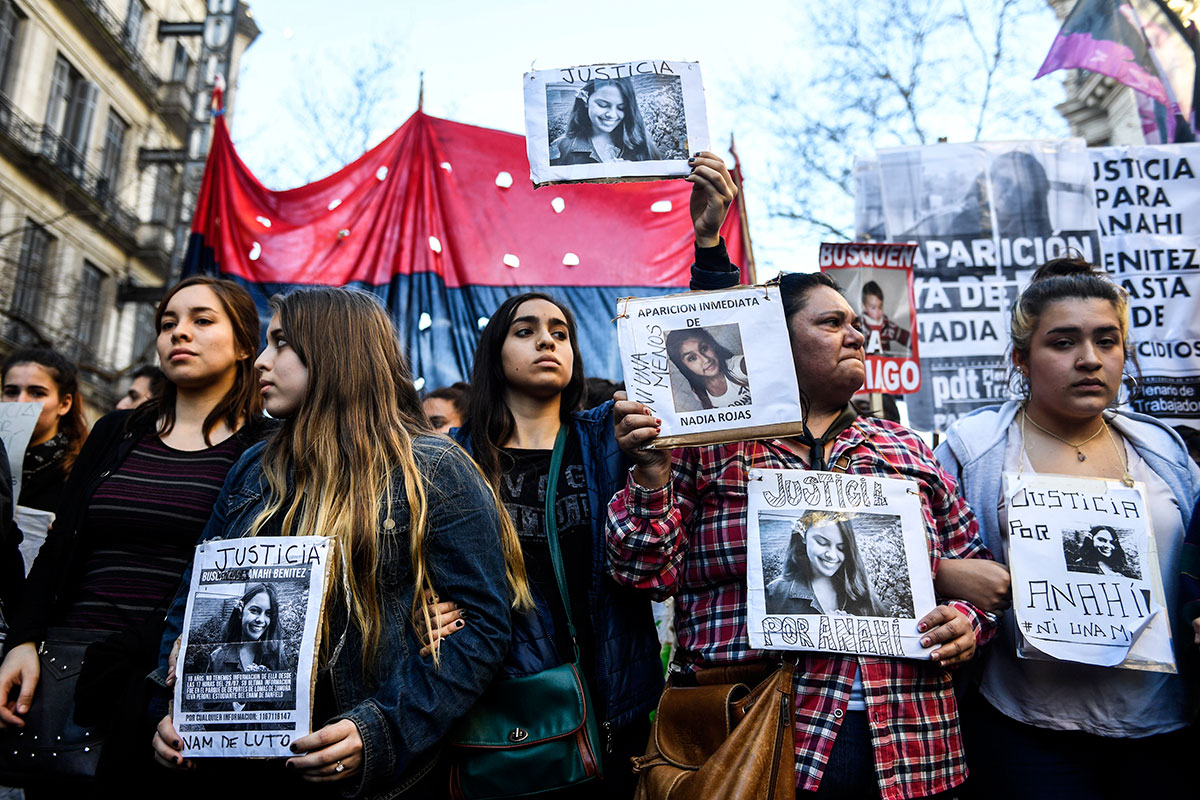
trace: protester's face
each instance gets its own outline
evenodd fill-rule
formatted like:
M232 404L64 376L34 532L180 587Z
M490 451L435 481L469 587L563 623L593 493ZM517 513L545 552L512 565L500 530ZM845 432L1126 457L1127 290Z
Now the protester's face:
M594 132L611 133L623 120L627 111L619 89L614 85L608 84L594 91L588 101L588 115Z
M56 382L48 370L40 364L28 362L13 365L3 376L3 402L41 402L42 408L30 439L29 445L42 444L57 435L61 418L69 412L74 398L69 394L61 396Z
M824 522L809 528L806 537L806 548L809 563L814 574L826 577L833 577L841 568L845 560L845 543L839 526L833 522Z
M152 399L150 378L143 376L139 376L132 381L128 390L117 403L116 408L120 410L133 409Z
M450 429L462 426L462 421L457 409L452 402L443 398L428 398L423 401L423 407L433 427L440 433L448 433Z
M269 323L266 345L254 364L259 373L259 383L266 411L277 419L291 416L298 410L307 392L309 380L309 371L287 339L280 325L279 313L275 313Z
M537 397L548 397L562 392L570 382L573 369L573 356L568 327L562 311L554 304L542 299L532 299L522 303L516 310L501 349L502 368L509 390Z
M1014 352L1014 361L1028 376L1030 392L1029 405L1047 417L1062 417L1080 420L1095 417L1111 404L1119 391L1124 361L1124 349L1118 316L1111 303L1101 298L1061 300L1046 306L1032 335L1028 357Z
M197 388L235 379L238 362L253 354L238 352L233 325L219 296L209 286L193 285L182 288L172 296L162 316L157 341L157 348L162 370L173 383L183 388Z
M719 360L714 352L710 342L702 339L687 339L680 348L680 359L686 368L696 375L704 378L717 376L720 370Z
M863 315L875 319L879 319L882 315L882 309L883 303L881 298L872 294L863 296L862 307Z
M262 639L269 627L274 610L271 605L270 596L265 592L259 592L249 599L244 605L242 612L242 633L244 641L257 641Z
M1115 550L1115 546L1112 532L1106 529L1100 529L1093 535L1093 544L1095 549L1102 559L1109 559L1113 554Z
M826 286L819 286L808 291L803 308L792 315L788 321L792 351L799 387L813 403L826 406L845 405L865 381L864 340L858 315L838 292Z

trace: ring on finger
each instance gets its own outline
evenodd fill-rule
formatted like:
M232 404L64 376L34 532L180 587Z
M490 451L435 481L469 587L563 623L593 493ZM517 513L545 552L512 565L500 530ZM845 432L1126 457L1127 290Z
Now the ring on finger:
M342 773L346 768L342 761L338 760L334 769L334 773Z

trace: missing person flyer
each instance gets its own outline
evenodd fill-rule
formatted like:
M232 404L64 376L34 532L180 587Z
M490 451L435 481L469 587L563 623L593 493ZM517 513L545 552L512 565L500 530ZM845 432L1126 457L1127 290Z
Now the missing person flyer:
M618 301L618 337L628 399L646 404L662 422L660 435L649 445L653 449L793 435L802 432L802 411L780 292L776 284L645 298L629 298Z
M288 746L295 740L311 732L311 708L321 616L333 545L327 537L252 537L204 542L196 548L175 684L173 721L189 757L284 757L293 755Z

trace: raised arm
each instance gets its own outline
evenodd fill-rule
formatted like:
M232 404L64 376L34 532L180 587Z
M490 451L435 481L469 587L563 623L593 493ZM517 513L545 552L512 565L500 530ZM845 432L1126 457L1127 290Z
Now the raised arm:
M737 188L723 160L711 152L701 150L689 159L693 172L685 179L693 185L690 200L690 210L695 233L695 261L692 268L690 288L694 290L712 290L734 287L740 282L740 274L736 266L731 263L725 244L719 233L737 192Z

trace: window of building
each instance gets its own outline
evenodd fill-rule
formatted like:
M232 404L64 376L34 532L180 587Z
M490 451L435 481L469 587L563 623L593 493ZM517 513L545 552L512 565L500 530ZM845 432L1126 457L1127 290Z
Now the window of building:
M140 42L142 27L146 9L145 5L139 0L130 0L127 14L122 32L122 42L128 49L137 50Z
M136 362L147 361L153 363L156 357L155 348L155 341L157 337L157 332L154 325L156 305L148 303L139 303L136 307L133 343L132 360Z
M186 83L191 64L191 58L185 46L180 42L176 42L173 62L171 74L171 82L180 83Z
M58 162L60 166L81 176L96 103L97 88L85 79L62 55L58 53L54 67L44 129L44 152Z
M107 120L104 144L102 153L100 173L101 173L100 183L97 188L97 194L102 202L118 190L121 165L124 154L124 144L129 125L114 111L110 109Z
M7 92L11 82L11 78L15 71L19 31L24 18L11 0L0 0L0 92Z
M81 360L86 360L89 355L93 361L98 348L103 327L102 308L102 296L105 278L105 273L92 263L85 260L79 281L78 294L79 299L75 333L75 337L80 347L79 354Z
M21 320L31 324L38 324L43 299L50 284L50 256L53 237L41 226L27 219L17 261L15 281L10 309L12 320L9 327L8 337L22 344L37 341L29 324L22 324Z
M157 168L150 222L161 224L173 224L175 203L178 184L178 173L173 165L167 164L160 164Z

